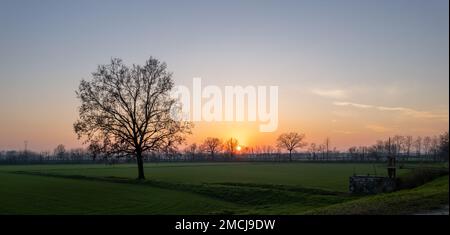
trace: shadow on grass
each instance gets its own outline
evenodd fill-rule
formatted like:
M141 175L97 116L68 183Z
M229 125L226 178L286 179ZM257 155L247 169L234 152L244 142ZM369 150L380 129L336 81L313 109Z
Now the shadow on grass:
M315 188L307 188L298 186L290 185L268 184L247 183L225 182L223 183L212 183L210 184L229 186L245 187L258 188L272 189L277 190L288 191L302 193L310 194L334 196L348 196L348 194L343 192L334 191L326 190Z

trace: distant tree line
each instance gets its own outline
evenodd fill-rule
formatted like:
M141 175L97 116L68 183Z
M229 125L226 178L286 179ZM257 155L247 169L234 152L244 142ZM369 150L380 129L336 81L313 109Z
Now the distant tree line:
M180 150L175 146L157 151L148 152L143 154L143 160L147 162L170 161L277 161L281 162L294 161L343 161L362 162L366 161L377 162L385 161L388 155L394 156L400 161L409 161L448 162L449 152L449 140L448 131L438 136L413 137L396 135L388 139L376 141L373 145L351 147L346 151L339 151L332 146L330 138L326 138L322 143L313 143L307 144L304 140L306 135L298 133L286 133L279 135L276 146L266 145L249 147L245 146L240 146L238 140L232 138L224 140L214 137L207 137L199 144L193 143ZM78 148L67 150L64 145L60 144L52 151L45 151L38 153L31 151L6 151L0 152L0 163L97 163L110 164L135 162L134 157L125 154L121 155L117 154L113 156L91 146L87 148Z
M399 159L408 160L420 160L443 161L448 161L449 155L449 136L448 131L438 136L424 136L426 137L419 136L417 137L396 135L386 140L379 140L374 144L370 146L356 146L349 148L348 152L353 160L379 160L384 158L389 155L394 156Z

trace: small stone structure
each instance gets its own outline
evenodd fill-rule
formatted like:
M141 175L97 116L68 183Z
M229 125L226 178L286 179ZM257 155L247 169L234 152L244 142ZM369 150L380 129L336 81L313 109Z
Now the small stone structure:
M374 176L368 176L356 175L350 177L349 184L349 189L350 193L357 194L376 194L380 193L391 192L396 189L396 183L395 179L390 178L386 177Z

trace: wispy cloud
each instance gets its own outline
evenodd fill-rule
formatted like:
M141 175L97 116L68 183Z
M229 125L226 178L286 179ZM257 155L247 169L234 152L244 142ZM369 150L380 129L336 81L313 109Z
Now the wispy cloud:
M384 111L399 112L399 113L417 118L426 118L435 119L448 120L448 113L445 114L441 113L437 113L426 111L421 111L405 107L395 107L379 106L367 104L354 103L350 102L333 102L334 105L339 106L347 106L364 109L375 109L380 111Z
M368 109L369 108L373 108L373 106L371 105L363 104L348 102L334 102L333 104L337 106L350 106L358 108Z
M333 89L329 90L319 89L312 89L311 92L316 95L329 98L340 99L347 98L348 96L348 92L344 91L345 90Z
M444 119L448 119L448 114L438 114L426 111L420 111L408 108L402 107L388 107L380 106L376 109L383 111L395 111L400 112L406 115L412 116L418 118L429 118Z

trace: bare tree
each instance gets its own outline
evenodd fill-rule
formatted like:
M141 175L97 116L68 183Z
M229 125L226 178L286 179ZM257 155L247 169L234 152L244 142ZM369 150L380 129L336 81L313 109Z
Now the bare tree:
M271 156L275 151L275 149L270 145L266 145L262 147L262 151L264 155L265 154L269 156Z
M449 132L447 131L440 135L439 140L439 149L440 155L442 159L440 160L443 160L448 161L449 157Z
M336 148L338 147L333 147L332 154L337 155L341 152Z
M178 141L174 139L168 139L168 141L163 143L162 146L162 151L167 159L171 160L171 161L175 160L175 159L179 153L177 143L180 143L175 141Z
M46 150L43 151L39 154L41 155L43 159L47 159L48 160L50 156L50 151Z
M439 138L437 136L433 136L431 139L430 148L431 153L432 151L433 160L435 161L437 160L437 156L439 151Z
M187 147L185 151L187 155L191 156L191 160L194 160L195 158L195 154L196 156L197 150L198 148L196 143L193 143Z
M81 160L85 154L85 150L82 148L74 148L76 149L72 149L68 152L70 152L70 158L73 160Z
M325 158L325 150L326 148L324 144L319 144L318 148L318 152L321 154L319 155L321 160L324 160Z
M74 129L80 139L85 137L85 143L100 144L103 152L108 155L115 155L119 154L135 156L138 167L138 179L145 179L143 164L143 152L159 151L169 145L177 145L184 141L184 134L190 133L191 124L177 120L173 114L180 110L177 100L171 98L170 92L173 87L172 75L166 70L167 65L151 57L143 66L139 65L125 66L120 59L112 59L111 64L98 66L97 71L93 73L91 81L82 80L76 93L81 103L79 110L79 118L74 125Z
M289 160L292 161L292 151L293 151L298 148L301 148L307 145L304 141L305 135L299 133L291 132L289 133L285 133L280 135L277 140L277 146L285 149L290 152L289 153Z
M383 155L384 155L386 147L385 148L385 144L383 140L377 140L375 146L374 145L375 150L380 157Z
M430 152L431 141L431 137L430 136L426 136L425 138L424 136L423 143L424 152L425 156L428 156Z
M367 148L366 146L360 146L358 147L358 151L360 154L360 159L363 161L365 161L368 153Z
M403 136L397 135L392 138L392 140L394 149L393 149L397 156L400 156L401 153L404 149L405 138Z
M406 136L404 139L404 147L406 151L407 157L408 159L410 156L411 150L413 143L413 137L411 136Z
M226 152L230 155L231 158L233 158L237 150L237 148L239 145L238 140L234 138L229 138L225 143L225 148Z
M63 158L66 152L65 146L61 144L59 144L54 150L54 156L55 156L59 158Z
M416 154L416 155L420 157L422 149L422 142L423 140L421 136L418 136L415 140L413 144Z
M102 149L103 145L100 144L96 141L92 141L89 145L87 149L88 152L91 156L94 162L97 158L97 157L101 155L103 151Z
M312 159L315 160L316 160L316 154L318 150L317 145L315 143L311 143L309 148L309 152L312 154Z
M202 150L208 152L210 155L212 160L214 160L215 156L216 153L219 152L222 145L222 140L221 140L218 138L211 137L207 137L204 141L202 145L200 147Z

